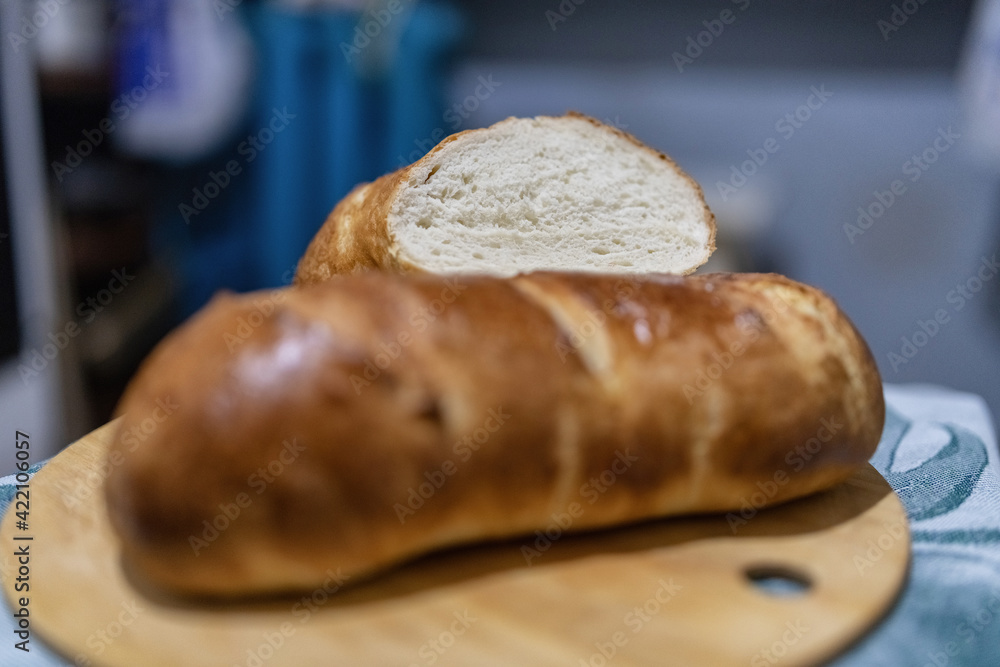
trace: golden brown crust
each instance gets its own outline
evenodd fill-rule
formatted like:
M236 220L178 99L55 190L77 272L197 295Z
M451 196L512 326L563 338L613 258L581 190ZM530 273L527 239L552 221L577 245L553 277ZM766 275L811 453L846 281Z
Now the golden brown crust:
M397 194L404 185L412 171L435 159L436 154L450 143L468 135L490 131L506 123L520 120L512 117L486 128L461 131L446 137L417 162L385 175L373 182L360 185L335 207L308 247L298 266L295 278L296 285L314 284L325 281L332 275L351 273L372 269L421 273L426 269L401 257L389 220L390 210ZM709 227L709 239L702 263L715 251L716 224L714 216L705 202L703 192L699 184L687 174L668 156L651 148L632 135L586 115L571 111L565 117L583 120L623 138L668 164L695 189L704 209L704 223Z
M454 543L524 534L543 528L577 504L572 531L679 513L739 510L744 503L779 502L839 483L867 461L879 440L884 414L880 380L867 346L833 302L819 291L776 275L628 276L534 273L510 280L369 272L306 288L218 298L155 350L126 391L106 489L109 512L129 564L154 583L175 593L202 595L237 595L315 587L333 570L358 578L418 554Z

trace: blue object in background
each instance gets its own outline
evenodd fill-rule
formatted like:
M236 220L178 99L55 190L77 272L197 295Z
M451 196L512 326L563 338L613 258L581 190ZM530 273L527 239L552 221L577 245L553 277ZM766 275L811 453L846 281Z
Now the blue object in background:
M366 13L323 10L300 11L269 4L255 6L250 16L259 52L258 89L250 132L263 143L273 129L273 137L247 166L254 184L241 206L233 206L230 214L237 215L254 241L254 286L274 286L288 283L296 263L335 204L360 182L370 181L397 168L395 155L410 153L415 139L429 134L442 123L446 60L458 43L464 29L460 15L447 4L418 3L383 26ZM391 56L382 71L371 71L369 53L376 49ZM356 40L361 29L376 24L386 31L370 41ZM398 40L386 46L390 27L398 31Z
M423 141L444 125L447 65L465 30L461 13L445 2L412 2L393 5L403 10L389 15L385 9L362 12L328 8L294 9L273 2L241 6L218 20L247 22L257 55L255 91L243 127L200 163L174 173L179 178L174 197L163 202L152 242L178 272L180 316L191 315L218 289L248 290L288 284L297 262L335 204L359 183L372 180L401 166L400 157L426 152L433 144Z

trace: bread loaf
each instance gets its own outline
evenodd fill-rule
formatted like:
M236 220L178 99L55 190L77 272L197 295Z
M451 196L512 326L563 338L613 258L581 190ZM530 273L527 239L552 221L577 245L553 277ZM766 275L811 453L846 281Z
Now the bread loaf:
M301 260L296 278L298 284L321 282L333 275L374 268L408 272L477 273L505 276L541 269L625 273L689 273L705 262L714 249L715 224L699 186L666 156L649 148L631 136L578 113L561 117L511 118L487 128L458 133L445 139L418 162L355 189L335 208Z
M867 462L881 436L884 408L879 373L863 340L833 302L820 291L776 275L618 276L542 272L503 279L480 276L435 277L369 272L311 287L217 298L152 352L126 391L106 489L108 510L129 567L158 586L179 594L221 596L312 589L338 570L355 581L429 550L472 541L530 535L576 504L571 531L684 513L737 510L770 481L768 503L782 502L837 484ZM164 417L165 400L175 408Z

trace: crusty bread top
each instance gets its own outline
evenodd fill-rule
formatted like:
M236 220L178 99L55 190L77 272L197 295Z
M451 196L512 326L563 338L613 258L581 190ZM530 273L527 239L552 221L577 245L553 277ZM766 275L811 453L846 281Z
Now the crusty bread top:
M505 276L533 270L688 274L704 263L714 249L715 223L699 186L666 156L650 148L628 134L583 115L573 113L560 117L510 118L489 127L450 135L418 162L355 189L334 210L298 265L297 284L322 282L332 275L374 268L408 272L477 273Z
M768 502L779 502L830 486L848 477L872 455L882 429L884 408L878 371L864 342L834 302L818 290L775 275L638 276L538 273L504 279L367 272L307 288L219 297L152 352L125 393L120 409L125 415L111 452L117 461L105 484L110 515L129 563L169 590L197 593L242 594L264 590L309 590L329 567L360 576L429 549L474 540L529 534L579 497L579 489L629 451L638 461L572 524L574 530L679 513L737 510L769 483ZM394 507L433 472L458 459L454 444L480 429L491 409L509 416L417 514L402 522ZM196 552L190 541L242 492L253 500L226 529ZM265 486L259 481L271 462L280 463ZM822 445L798 458L805 444Z

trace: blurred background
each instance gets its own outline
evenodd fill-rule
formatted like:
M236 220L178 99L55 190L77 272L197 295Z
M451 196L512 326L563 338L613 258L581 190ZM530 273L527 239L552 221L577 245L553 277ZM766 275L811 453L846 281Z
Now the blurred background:
M719 250L706 270L777 271L831 292L868 340L887 383L928 382L977 393L1000 415L1000 2L721 0L364 1L142 0L0 0L3 126L0 189L0 422L5 443L17 429L32 435L33 461L49 455L109 419L126 381L156 342L221 288L242 291L288 284L298 258L332 206L355 185L418 159L446 134L516 116L582 111L627 131L670 155L701 184L719 222ZM13 455L0 462L0 473L13 469Z

